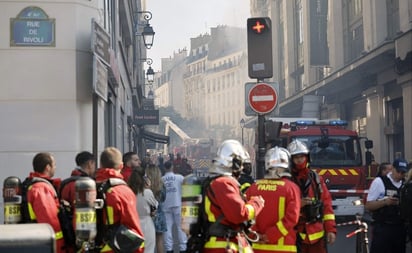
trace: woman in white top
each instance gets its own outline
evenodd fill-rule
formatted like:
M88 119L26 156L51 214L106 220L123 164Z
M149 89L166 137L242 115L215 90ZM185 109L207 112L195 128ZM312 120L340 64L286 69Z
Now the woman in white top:
M144 253L155 253L156 238L156 234L154 224L152 217L154 213L158 206L158 202L154 196L153 192L150 188L150 180L141 172L134 170L131 175L129 179L128 183L131 189L136 193L137 199L137 210L139 215L141 227L144 235L145 240L144 247Z

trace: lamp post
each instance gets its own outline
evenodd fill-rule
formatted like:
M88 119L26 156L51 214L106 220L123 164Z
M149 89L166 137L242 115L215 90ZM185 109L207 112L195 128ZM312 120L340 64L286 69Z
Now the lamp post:
M243 146L244 144L244 132L245 120L243 118L240 120L241 134L241 142Z
M149 49L153 46L153 42L155 33L152 27L149 23L149 20L153 19L152 18L152 13L148 11L141 11L136 13L140 14L144 14L143 19L146 20L146 25L144 26L143 31L141 34L141 35L143 38L143 42L146 48ZM139 35L137 31L136 33L135 36L140 36L140 33Z
M146 62L148 65L149 66L146 72L146 78L149 84L152 84L154 81L154 77L155 73L153 69L152 67L151 69L151 65L153 62L154 61L150 58L144 58L139 60L146 61Z

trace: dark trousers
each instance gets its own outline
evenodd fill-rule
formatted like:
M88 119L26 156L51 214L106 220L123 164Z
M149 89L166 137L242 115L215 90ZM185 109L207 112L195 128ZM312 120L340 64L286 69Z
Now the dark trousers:
M406 249L406 230L404 224L385 224L377 223L373 224L372 231L372 238L370 250L370 253L405 253Z

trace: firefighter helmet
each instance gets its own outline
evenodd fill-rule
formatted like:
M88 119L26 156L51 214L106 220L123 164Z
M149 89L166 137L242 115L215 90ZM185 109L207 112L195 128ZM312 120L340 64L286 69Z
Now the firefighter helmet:
M308 155L309 154L309 150L304 142L303 142L299 140L295 139L289 144L287 148L290 153L291 156L295 155L302 154Z
M225 140L219 147L217 151L217 155L213 162L212 168L208 172L212 173L231 175L233 170L237 171L242 169L244 162L250 162L250 157L247 151L239 141L230 139L231 140Z
M288 150L284 148L275 146L277 147L275 147L270 149L266 152L265 157L265 178L272 179L280 178L286 176L291 176L290 171L290 154Z

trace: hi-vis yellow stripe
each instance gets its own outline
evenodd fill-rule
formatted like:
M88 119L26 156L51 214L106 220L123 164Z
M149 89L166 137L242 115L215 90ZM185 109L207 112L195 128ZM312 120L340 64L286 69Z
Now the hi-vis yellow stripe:
M322 176L328 174L334 176L352 176L352 175L356 176L360 174L356 171L356 169L351 168L353 169L322 169L318 170L318 174Z

